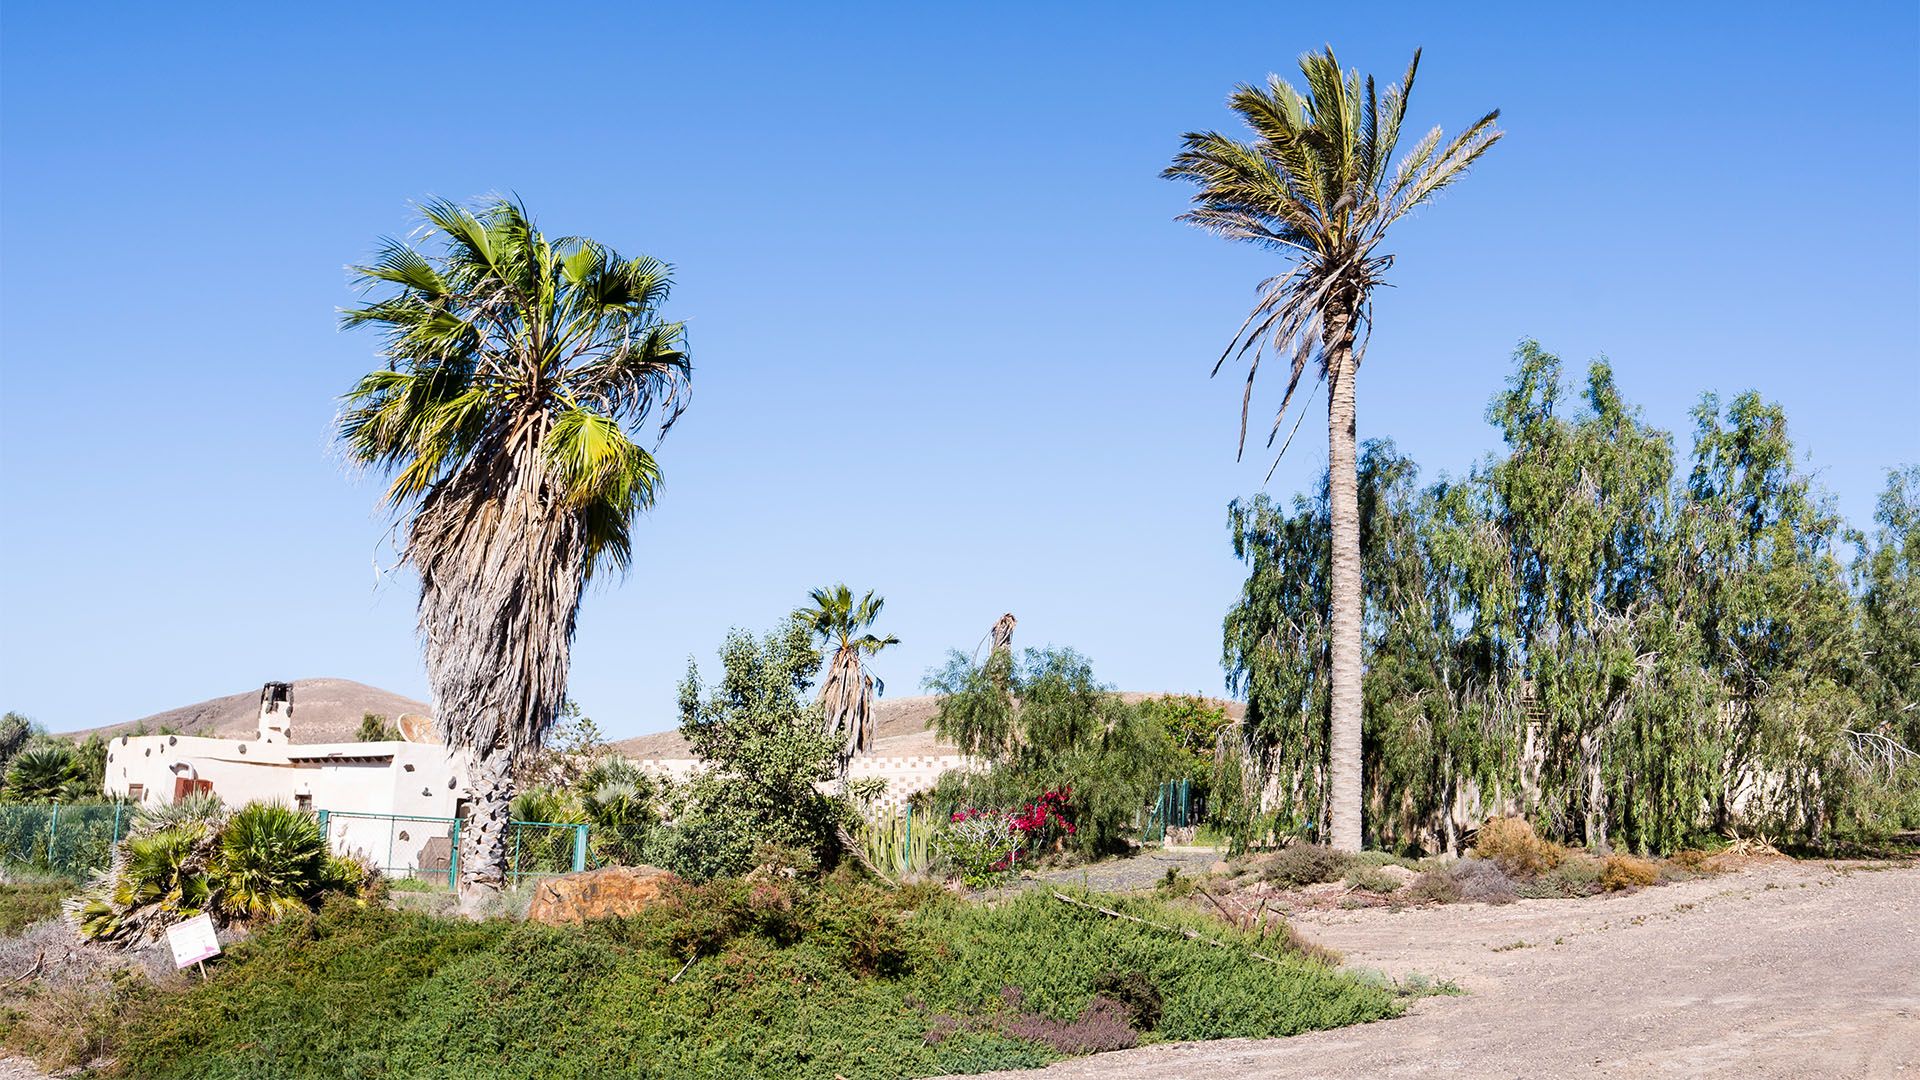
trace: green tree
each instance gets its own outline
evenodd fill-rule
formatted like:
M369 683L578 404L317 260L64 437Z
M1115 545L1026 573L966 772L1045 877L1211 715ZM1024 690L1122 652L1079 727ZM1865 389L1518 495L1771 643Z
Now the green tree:
M705 685L693 660L679 689L680 730L704 768L677 790L681 810L674 828L658 830L648 849L648 860L695 879L734 875L750 868L755 848L763 843L804 850L829 860L838 852L838 833L851 809L843 799L824 794L819 786L836 778L842 740L824 729L818 704L809 702L807 693L822 664L808 625L796 617L761 637L737 630L728 635L720 651L721 672L717 683Z
M29 717L10 710L0 718L0 771L4 769L13 756L23 749L39 730Z
M1889 471L1886 487L1879 498L1875 518L1879 527L1869 548L1863 536L1855 570L1862 598L1861 626L1864 658L1863 689L1869 711L1869 727L1884 737L1901 741L1906 751L1920 751L1920 465Z
M403 737L385 714L364 713L354 741L365 742L398 741Z
M441 242L435 256L393 239L356 275L377 296L343 313L343 325L382 331L387 367L364 376L348 395L337 433L353 460L393 474L386 501L407 523L404 557L421 579L418 620L441 736L473 757L477 799L460 862L469 892L503 886L512 770L519 752L539 743L565 698L570 643L582 590L591 576L630 565L632 518L655 502L661 470L637 435L657 415L663 433L680 411L690 370L682 324L658 317L670 285L668 267L648 257L626 259L591 239L546 237L518 204L499 200L474 211L438 200L422 208L427 232Z
M1077 827L1069 842L1083 852L1098 854L1118 849L1156 785L1181 773L1187 765L1153 705L1129 706L1096 678L1089 660L1070 649L1027 649L1017 665L1011 662L1010 649L994 649L984 665L956 651L950 654L945 668L928 679L928 687L940 697L935 727L968 754L986 759L986 772L954 770L943 775L932 799L946 813L961 807L1021 811L1047 791L1068 791L1067 816Z
M900 640L891 634L883 638L869 632L884 608L884 600L870 590L856 602L845 583L828 588L814 589L810 595L812 606L799 609L796 613L830 657L818 696L827 730L842 740L839 768L843 775L850 757L869 748L874 736L873 701L884 692L884 685L867 666L867 659Z
M1363 599L1358 501L1355 380L1372 322L1371 292L1384 282L1394 257L1382 248L1388 228L1464 175L1470 165L1501 137L1491 111L1449 142L1436 127L1396 164L1392 164L1419 60L1417 51L1400 84L1377 95L1372 78L1342 70L1330 47L1299 60L1308 91L1304 96L1276 75L1263 87L1242 84L1228 99L1255 136L1247 143L1213 131L1189 133L1165 177L1193 182L1200 188L1183 220L1229 239L1251 242L1292 260L1291 269L1262 283L1254 310L1214 367L1215 374L1230 357L1250 357L1240 425L1239 447L1244 451L1252 386L1266 347L1290 362L1289 380L1268 439L1272 446L1300 379L1311 362L1328 386L1330 554L1331 846L1356 851L1362 843Z
M1522 812L1554 838L1667 851L1710 829L1809 839L1894 828L1920 805L1897 797L1906 751L1856 719L1870 714L1860 639L1871 618L1849 593L1835 550L1840 525L1810 477L1797 470L1782 410L1749 393L1725 407L1709 396L1697 411L1691 473L1678 471L1671 437L1643 423L1603 362L1593 364L1576 399L1557 358L1528 341L1488 413L1507 446L1467 476L1419 487L1416 467L1384 442L1368 443L1358 469L1366 600L1365 763L1368 841L1389 847L1458 849L1461 831L1486 814ZM1229 683L1249 699L1242 735L1269 806L1315 825L1326 820L1329 636L1322 607L1329 526L1324 494L1284 513L1263 497L1233 507L1230 525L1249 577L1224 626Z

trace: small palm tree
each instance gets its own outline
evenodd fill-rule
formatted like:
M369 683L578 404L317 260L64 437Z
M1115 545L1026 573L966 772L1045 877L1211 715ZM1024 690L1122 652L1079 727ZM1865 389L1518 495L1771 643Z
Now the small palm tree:
M885 648L900 643L894 634L882 638L868 632L884 608L884 599L869 590L857 603L847 585L812 590L812 607L799 609L795 614L831 654L819 697L823 708L825 728L845 739L838 766L843 774L852 756L869 748L873 737L873 700L884 693L884 683L873 674L865 661Z
M73 745L62 742L47 742L28 746L15 755L7 765L0 797L11 803L62 803L84 798L91 792Z
M364 376L347 396L338 435L353 460L393 474L386 501L407 520L404 556L421 578L418 621L441 737L472 755L477 799L460 862L468 892L497 890L505 883L512 766L522 749L538 745L564 700L570 644L582 590L592 575L629 566L632 518L653 504L660 481L659 465L638 439L640 427L657 418L662 436L682 409L690 370L682 325L657 316L671 286L668 267L648 257L628 259L589 239L546 237L519 204L498 200L475 211L438 200L423 207L426 233L443 241L432 259L401 240L387 240L372 264L354 269L363 285L382 294L342 313L345 328L372 326L384 332L387 367Z
M1240 423L1239 450L1244 453L1252 385L1267 346L1290 364L1289 380L1266 444L1271 448L1302 375L1311 362L1328 386L1329 482L1332 551L1331 598L1332 649L1331 664L1330 844L1352 852L1361 847L1362 615L1354 385L1372 320L1371 296L1394 260L1382 247L1388 228L1458 179L1503 134L1494 127L1499 111L1489 112L1449 142L1436 127L1396 164L1392 163L1420 56L1417 50L1400 84L1377 96L1373 78L1342 70L1330 47L1299 60L1309 93L1304 96L1276 75L1263 87L1241 85L1228 100L1255 136L1247 143L1216 132L1189 133L1165 177L1196 183L1194 208L1179 218L1218 235L1259 245L1293 261L1288 271L1262 282L1256 306L1213 368L1216 374L1230 357L1250 357Z

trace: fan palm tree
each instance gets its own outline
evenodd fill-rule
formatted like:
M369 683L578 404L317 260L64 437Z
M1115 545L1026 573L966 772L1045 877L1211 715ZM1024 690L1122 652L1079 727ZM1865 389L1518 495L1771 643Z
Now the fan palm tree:
M472 755L476 800L460 863L469 892L497 889L504 883L513 761L547 733L564 699L570 643L582 590L592 575L628 568L633 517L653 504L661 479L656 459L639 442L640 428L657 419L661 437L682 409L690 371L682 324L658 317L670 285L670 268L648 257L626 259L591 239L544 236L520 205L502 199L472 210L440 200L424 205L424 235L439 238L442 250L432 258L400 240L387 240L371 264L353 270L364 287L379 294L342 313L343 326L381 329L388 366L364 376L348 394L337 432L351 459L393 475L385 500L406 522L404 558L420 575L419 626L442 739Z
M869 590L857 603L848 587L842 584L814 590L809 594L813 604L794 613L831 654L819 696L827 731L839 734L844 740L838 767L843 774L852 756L869 748L873 737L873 701L884 692L884 683L873 674L865 661L885 648L899 643L897 636L878 637L869 631L884 607L884 599Z
M1240 421L1239 452L1244 454L1252 386L1266 349L1289 362L1289 379L1266 442L1271 448L1303 374L1311 364L1328 387L1329 479L1332 543L1331 604L1332 637L1329 843L1341 850L1358 850L1362 842L1361 804L1362 674L1362 590L1356 467L1355 380L1372 322L1371 297L1394 260L1382 247L1388 228L1459 179L1499 137L1496 109L1448 141L1436 127L1396 163L1392 163L1420 57L1417 50L1400 84L1376 95L1373 78L1342 70L1330 47L1301 57L1305 96L1276 75L1263 86L1241 85L1228 99L1254 136L1247 143L1214 131L1186 134L1181 151L1163 176L1197 184L1193 208L1178 219L1227 238L1254 243L1292 260L1288 270L1261 283L1254 309L1214 366L1215 375L1230 358L1249 360Z

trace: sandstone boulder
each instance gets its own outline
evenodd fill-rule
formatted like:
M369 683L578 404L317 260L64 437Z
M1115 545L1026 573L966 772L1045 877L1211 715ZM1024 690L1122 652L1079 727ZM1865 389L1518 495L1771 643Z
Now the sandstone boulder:
M650 866L609 868L548 878L539 884L527 915L528 921L550 925L575 924L598 918L634 915L660 902L669 886L678 880L673 873Z

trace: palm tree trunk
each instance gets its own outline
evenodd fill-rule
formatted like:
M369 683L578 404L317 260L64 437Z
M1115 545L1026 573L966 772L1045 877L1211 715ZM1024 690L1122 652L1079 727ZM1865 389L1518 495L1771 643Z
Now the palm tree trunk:
M461 832L460 872L461 907L470 913L490 895L502 891L508 880L507 850L512 794L512 754L504 743L483 755L477 755L473 776L475 800L469 818Z
M1329 757L1330 819L1327 841L1335 850L1357 852L1362 848L1362 733L1363 723L1362 592L1355 411L1355 370L1351 313L1337 311L1329 317L1329 486L1331 541L1330 605L1331 609L1331 723Z

